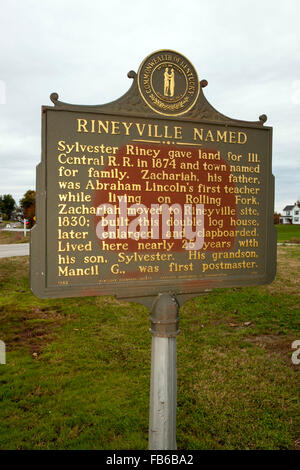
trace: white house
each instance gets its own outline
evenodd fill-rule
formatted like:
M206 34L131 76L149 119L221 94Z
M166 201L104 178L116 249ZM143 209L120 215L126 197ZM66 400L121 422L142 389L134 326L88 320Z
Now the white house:
M296 203L293 205L288 205L283 209L283 213L280 217L280 223L285 224L300 224L300 208Z

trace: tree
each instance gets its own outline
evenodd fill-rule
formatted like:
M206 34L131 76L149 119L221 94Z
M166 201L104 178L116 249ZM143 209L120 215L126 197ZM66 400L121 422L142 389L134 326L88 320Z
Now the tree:
M0 196L0 212L2 213L3 219L8 220L10 220L16 205L14 198L9 194L4 194L6 195Z
M36 195L35 191L31 190L28 190L20 201L20 206L22 209L23 213L23 217L29 221L28 227L30 228L34 225L35 219L35 201Z

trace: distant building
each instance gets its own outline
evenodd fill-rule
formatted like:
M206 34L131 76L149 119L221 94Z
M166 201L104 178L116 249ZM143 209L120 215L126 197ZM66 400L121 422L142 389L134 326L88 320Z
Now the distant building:
M280 217L280 223L283 224L300 224L300 209L297 203L293 204L295 205L288 205L283 209L283 213Z

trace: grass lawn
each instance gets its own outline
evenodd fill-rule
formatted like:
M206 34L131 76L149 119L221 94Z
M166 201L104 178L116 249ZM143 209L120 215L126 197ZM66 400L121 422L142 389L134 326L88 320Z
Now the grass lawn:
M0 367L0 449L147 449L150 375L151 336L149 332L149 313L145 307L116 300L110 297L39 300L30 293L28 277L28 257L0 259L0 338L7 343L7 364ZM300 366L291 364L292 342L299 338L300 296L299 282L300 264L300 247L278 247L278 276L270 286L216 290L187 302L181 309L180 334L177 341L178 364L177 449L294 449L300 447L297 377Z
M29 239L30 235L29 234L24 237L24 232L14 231L4 231L0 230L0 244L8 244L25 243L29 243L30 237Z
M300 224L298 225L286 224L287 225L279 224L281 225L276 225L277 231L277 241L280 242L293 242L300 243Z

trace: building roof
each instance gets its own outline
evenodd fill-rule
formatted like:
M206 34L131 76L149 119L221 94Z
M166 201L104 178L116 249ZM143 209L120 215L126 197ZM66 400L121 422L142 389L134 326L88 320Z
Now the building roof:
M294 207L294 205L288 205L282 210L285 211L289 211L293 209Z

